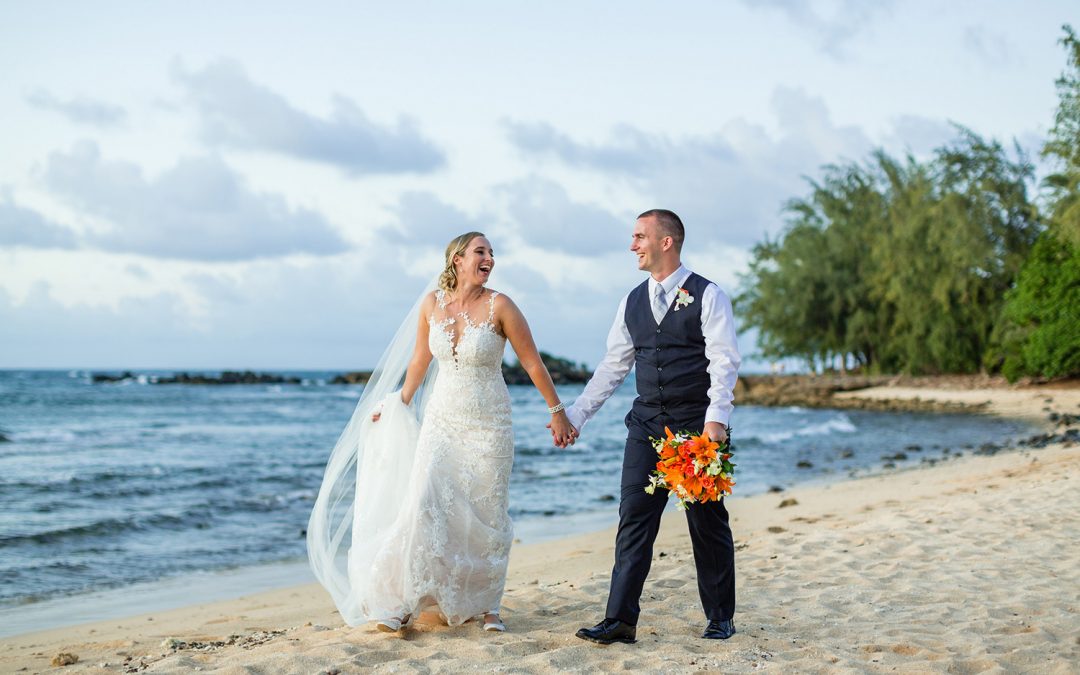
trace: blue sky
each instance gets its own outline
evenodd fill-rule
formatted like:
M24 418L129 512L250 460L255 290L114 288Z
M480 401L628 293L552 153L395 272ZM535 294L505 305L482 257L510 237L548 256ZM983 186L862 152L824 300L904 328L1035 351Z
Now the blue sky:
M439 268L445 242L469 228L487 232L498 254L491 285L510 294L525 312L542 349L595 365L619 297L643 278L627 248L634 215L650 207L672 208L687 224L686 262L734 294L753 243L782 229L782 202L801 193L823 164L862 159L875 147L923 155L952 136L952 121L1036 153L1057 105L1053 82L1064 66L1060 25L1080 25L1076 2L894 2L747 0L742 2L340 3L244 3L6 3L0 6L0 107L4 118L0 173L0 367L361 368L372 365L418 291Z

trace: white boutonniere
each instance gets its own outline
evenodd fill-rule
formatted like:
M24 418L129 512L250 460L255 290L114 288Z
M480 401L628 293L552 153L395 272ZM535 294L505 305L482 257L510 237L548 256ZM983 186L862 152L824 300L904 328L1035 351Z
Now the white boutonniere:
M689 294L687 290L683 288L677 288L677 295L675 301L675 306L674 310L676 311L694 302L695 298Z

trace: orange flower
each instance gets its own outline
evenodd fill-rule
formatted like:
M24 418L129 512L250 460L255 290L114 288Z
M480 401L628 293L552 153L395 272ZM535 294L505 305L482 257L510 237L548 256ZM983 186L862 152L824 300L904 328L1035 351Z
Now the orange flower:
M715 477L716 481L716 487L719 493L722 493L730 495L735 484L731 477L723 474Z

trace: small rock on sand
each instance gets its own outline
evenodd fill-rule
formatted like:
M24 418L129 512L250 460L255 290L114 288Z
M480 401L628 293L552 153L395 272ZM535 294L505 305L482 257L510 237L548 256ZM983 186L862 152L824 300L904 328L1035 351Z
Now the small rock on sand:
M797 505L798 501L793 498L789 498L781 501L778 508L784 508Z
M62 652L53 657L50 662L52 666L57 667L65 666L74 664L78 662L78 656L70 653Z

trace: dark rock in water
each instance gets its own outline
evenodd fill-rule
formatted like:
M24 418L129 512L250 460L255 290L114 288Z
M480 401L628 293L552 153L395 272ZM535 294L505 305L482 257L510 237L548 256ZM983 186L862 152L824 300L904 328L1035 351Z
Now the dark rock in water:
M914 452L921 452L922 450L922 446L918 445L909 445L905 447L906 452L907 451Z
M566 359L554 356L544 352L540 352L540 356L551 376L552 380L555 384L584 383L588 381L592 373L584 364L576 364ZM507 384L516 385L527 385L532 383L528 374L520 364L510 365L504 362L502 366L503 377ZM367 384L373 373L369 371L354 371L335 376L329 384L344 384L348 385Z
M592 372L583 364L576 364L566 359L554 356L542 351L540 356L552 379L555 384L578 383L585 383L590 379ZM527 385L532 383L528 373L521 367L520 363L511 366L504 362L502 366L503 377L507 384L514 385L523 384Z
M784 489L780 486L772 485L774 486L770 486L769 491L771 493L778 493L783 492Z
M607 494L609 495L603 495L598 498L598 501L603 502L611 502L615 501L615 497L612 495Z
M1075 415L1067 413L1061 413L1056 420L1050 420L1056 422L1057 426L1070 427L1080 424L1080 415Z
M993 455L1000 451L1003 447L993 443L983 443L975 452L975 454L982 455Z
M899 461L907 460L908 456L902 452L898 452L892 455L886 455L882 456L882 460Z
M12 440L3 433L0 433L0 443L6 443L13 442Z
M354 371L335 376L330 382L330 384L345 384L349 385L366 384L370 379L373 373L370 371Z
M888 469L892 469L896 468L896 464L893 462L887 462L883 464L883 468Z
M789 498L782 500L778 506L778 508L784 508L797 505L798 501L793 498Z
M802 460L796 463L797 468L804 469L809 469L814 467L813 463L806 460Z
M161 384L210 385L240 385L269 384L301 384L301 379L297 377L287 377L275 374L257 373L250 371L224 371L218 376L199 374L191 374L184 372L179 373L171 377L158 378L154 383Z
M113 375L105 373L96 373L92 374L91 379L93 383L113 383L131 380L135 380L136 376L131 371L125 371L119 375Z
M840 458L844 459L848 459L854 457L855 451L849 448L845 448L840 451Z

